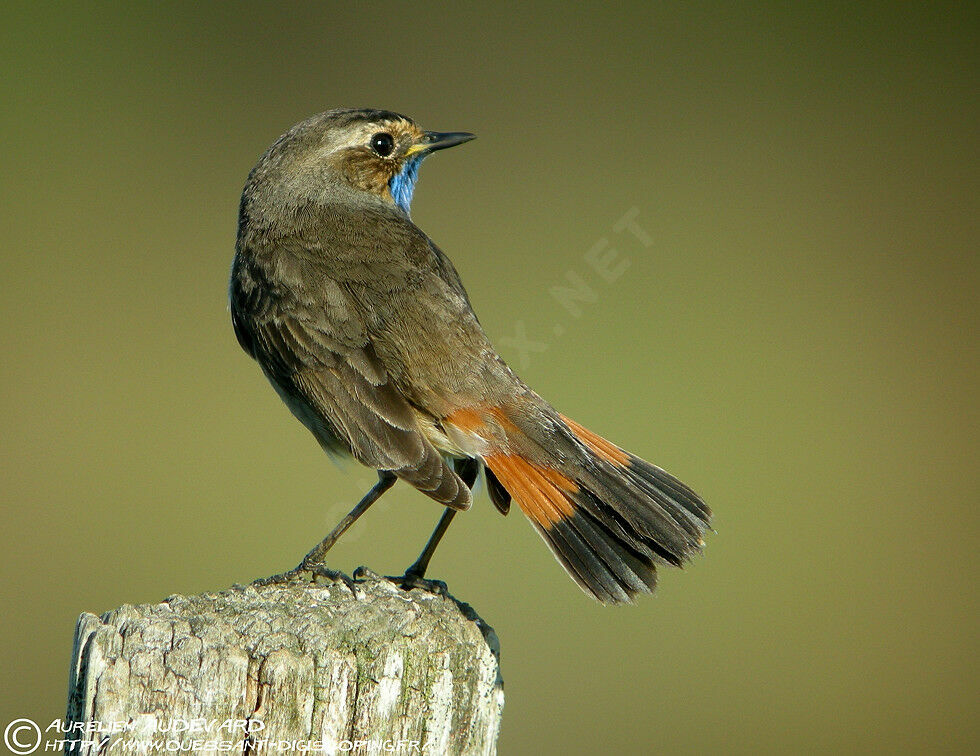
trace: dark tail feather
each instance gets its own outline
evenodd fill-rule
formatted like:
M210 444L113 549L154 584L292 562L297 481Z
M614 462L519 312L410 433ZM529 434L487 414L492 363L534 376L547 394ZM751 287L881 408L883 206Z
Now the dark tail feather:
M680 565L704 546L703 535L708 526L710 510L692 490L666 472L622 450L563 417L579 452L576 459L555 459L553 464L528 461L524 456L509 454L486 455L485 462L501 485L526 514L566 570L584 591L605 604L630 602L635 594L654 590L657 565Z

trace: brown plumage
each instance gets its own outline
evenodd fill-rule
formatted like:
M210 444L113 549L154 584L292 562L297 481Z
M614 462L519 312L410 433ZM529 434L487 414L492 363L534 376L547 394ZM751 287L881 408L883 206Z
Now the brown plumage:
M250 174L242 196L238 238L230 289L232 318L240 344L255 359L292 412L330 453L349 454L363 464L403 480L449 508L464 509L470 505L473 472L464 474L461 459L484 464L490 498L504 514L515 500L580 587L603 602L622 602L654 587L656 565L680 563L701 548L710 513L698 496L676 479L562 416L521 381L497 355L477 319L453 264L409 218L408 205L419 159L432 150L464 141L471 135L426 133L405 117L385 111L345 110L322 113L294 127L269 149Z

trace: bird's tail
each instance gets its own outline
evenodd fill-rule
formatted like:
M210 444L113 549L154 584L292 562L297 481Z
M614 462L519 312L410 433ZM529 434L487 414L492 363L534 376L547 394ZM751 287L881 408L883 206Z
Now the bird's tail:
M654 590L657 565L678 566L702 549L711 511L694 491L663 470L631 454L547 407L544 418L494 412L489 422L505 432L506 440L482 455L490 474L489 489L496 505L506 512L505 491L528 517L566 571L584 591L603 603L628 603L635 594Z

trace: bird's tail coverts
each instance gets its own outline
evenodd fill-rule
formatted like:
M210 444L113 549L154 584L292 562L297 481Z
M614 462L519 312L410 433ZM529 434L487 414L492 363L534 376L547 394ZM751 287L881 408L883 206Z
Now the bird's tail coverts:
M549 432L564 435L578 454L564 455L555 452L566 444L534 444L532 452L484 454L485 464L526 515L568 573L584 591L603 603L628 603L635 594L654 590L657 565L680 565L704 547L703 535L708 526L711 511L691 489L663 470L627 452L576 423L556 414ZM513 446L528 448L527 438ZM519 433L513 424L509 430Z

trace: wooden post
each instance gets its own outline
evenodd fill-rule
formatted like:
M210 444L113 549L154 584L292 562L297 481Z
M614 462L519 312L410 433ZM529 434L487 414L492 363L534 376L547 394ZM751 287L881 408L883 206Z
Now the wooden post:
M367 753L494 754L504 700L496 635L469 607L444 594L417 588L407 591L361 567L353 579L326 570L289 574L218 592L188 597L174 595L159 604L120 607L101 616L84 613L77 622L70 675L67 723L86 723L85 740L68 752L81 754L169 752L180 746L184 753Z

